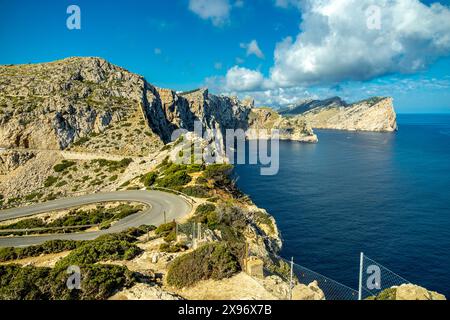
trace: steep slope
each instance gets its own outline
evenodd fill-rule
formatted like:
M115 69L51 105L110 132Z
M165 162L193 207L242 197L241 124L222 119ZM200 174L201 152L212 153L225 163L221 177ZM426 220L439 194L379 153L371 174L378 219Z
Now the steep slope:
M284 116L292 116L298 115L317 108L339 108L347 106L347 103L339 97L334 97L324 100L306 100L294 105L292 105L285 109L279 111L279 113Z
M69 149L80 152L95 152L99 150L106 153L132 156L142 156L159 150L164 143L170 142L172 133L175 129L183 128L192 131L195 121L201 121L203 131L217 130L218 134L224 134L226 129L247 129L253 101L240 101L236 98L211 95L206 88L179 94L172 90L158 88L146 82L144 78L99 58L69 58L55 62L29 65L0 66L0 147L9 149L64 150Z
M291 118L285 118L275 111L269 108L253 108L249 117L249 128L253 129L257 132L260 130L268 131L267 130L275 129L279 130L281 140L288 140L309 143L317 143L318 139L309 124L303 119L299 117Z
M343 107L326 107L313 109L302 114L303 119L310 123L313 128L322 129L333 129L355 131L392 132L397 130L396 114L393 105L393 98L373 98Z

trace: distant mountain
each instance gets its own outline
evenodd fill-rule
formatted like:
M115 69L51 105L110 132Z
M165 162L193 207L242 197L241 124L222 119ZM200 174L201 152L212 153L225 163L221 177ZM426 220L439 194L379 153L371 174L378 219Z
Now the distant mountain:
M280 110L280 114L285 116L302 114L308 111L318 108L342 107L346 107L348 104L339 97L334 97L324 100L304 100L296 104L287 107L287 108Z
M389 97L374 97L351 104L345 104L340 98L335 98L308 104L303 107L304 111L297 116L305 119L313 129L330 129L356 131L391 132L398 130L396 118L397 118L393 103L393 99Z

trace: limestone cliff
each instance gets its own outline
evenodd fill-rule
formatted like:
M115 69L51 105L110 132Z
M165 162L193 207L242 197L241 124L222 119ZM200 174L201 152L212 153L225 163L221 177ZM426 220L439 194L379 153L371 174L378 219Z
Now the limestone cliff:
M275 111L269 108L253 108L249 117L249 128L257 131L262 130L266 131L268 130L275 129L279 130L281 140L285 140L298 141L308 143L315 143L319 141L308 123L303 119L298 117L296 118L285 118L281 116Z
M300 117L306 120L310 124L312 128L321 129L331 129L356 131L392 132L397 130L396 114L393 105L393 98L373 98L349 105L339 98L334 98L322 101L309 101L290 109L282 111L282 115Z
M247 129L250 113L253 106L253 101L240 101L236 98L211 95L206 88L183 93L167 89L158 88L146 82L144 78L99 58L69 58L50 63L23 65L0 66L0 147L27 149L51 149L64 150L70 148L80 151L94 152L99 149L105 152L133 155L140 155L155 151L170 140L173 130L180 128L192 131L196 120L201 122L204 131L216 130L221 135L227 129ZM302 127L290 135L295 137L303 135Z

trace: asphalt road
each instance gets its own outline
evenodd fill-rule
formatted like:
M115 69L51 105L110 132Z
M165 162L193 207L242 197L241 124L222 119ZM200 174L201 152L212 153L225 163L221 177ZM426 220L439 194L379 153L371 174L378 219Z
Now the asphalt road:
M102 235L110 233L117 233L132 227L138 227L144 225L153 225L157 226L164 223L164 213L165 211L167 221L181 218L188 214L191 210L191 205L181 197L173 194L156 191L123 191L119 192L93 194L84 196L62 199L26 207L5 210L0 212L0 221L26 217L42 213L58 210L62 210L80 206L102 202L126 201L143 203L149 206L147 210L127 217L119 221L110 228L106 230L91 232L85 232L66 234L59 234L26 236L16 237L0 237L0 247L23 247L41 244L50 240L92 240Z

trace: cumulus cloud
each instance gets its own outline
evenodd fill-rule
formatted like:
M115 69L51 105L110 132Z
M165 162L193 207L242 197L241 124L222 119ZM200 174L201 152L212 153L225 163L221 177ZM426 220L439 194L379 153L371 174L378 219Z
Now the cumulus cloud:
M371 0L278 0L275 4L281 6L296 5L301 6L302 20L299 34L294 38L288 37L277 44L274 54L274 63L267 78L261 80L262 74L258 71L235 67L229 71L226 83L232 85L228 78L237 79L240 75L247 86L241 86L241 91L247 90L249 78L253 87L260 85L259 90L270 88L306 87L317 85L331 85L345 81L362 81L375 79L384 75L414 73L424 69L439 58L450 54L450 8L437 3L428 6L417 0L382 0L375 2ZM255 40L254 40L240 46L247 49L247 55L264 56ZM378 12L380 20L379 24L370 25ZM233 85L238 91L239 86ZM372 4L377 3L378 7Z
M189 0L189 9L203 19L207 20L211 20L214 25L217 26L223 25L228 19L232 7L228 0Z
M225 78L225 82L226 90L233 91L247 91L254 90L258 89L262 87L264 83L264 77L262 73L258 71L251 70L243 67L234 66L233 68L229 69L227 73Z
M271 80L279 86L290 86L302 84L332 83L347 80L367 80L393 73L413 73L423 69L440 57L450 53L450 9L438 3L428 6L417 0L384 0L375 2L371 0L344 0L340 1L326 0L303 0L301 4L303 19L300 32L295 39L290 37L277 44L274 56L274 66L271 71ZM369 22L375 18L378 12L380 19L379 28L370 28ZM277 0L278 5L287 5L293 1Z
M256 56L261 59L264 59L264 55L258 44L256 40L253 40L249 43L242 43L241 42L240 47L247 50L246 51L247 56L255 55Z

